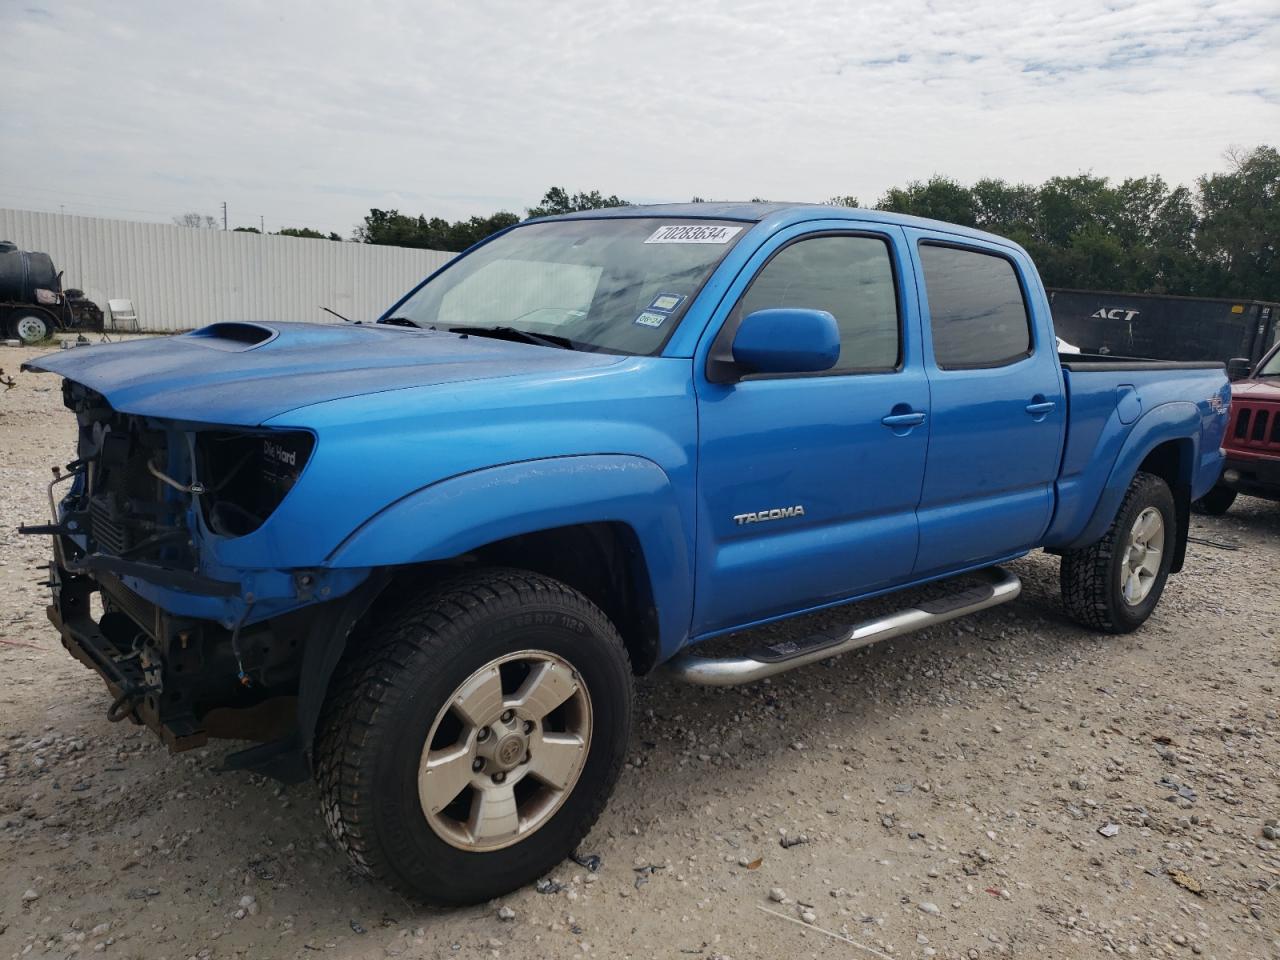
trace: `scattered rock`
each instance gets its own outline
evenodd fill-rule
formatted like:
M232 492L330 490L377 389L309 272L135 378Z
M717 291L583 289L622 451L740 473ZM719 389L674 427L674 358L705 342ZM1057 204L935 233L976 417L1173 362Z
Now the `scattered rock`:
M1200 883L1188 874L1181 870L1174 868L1169 868L1168 872L1174 883L1184 888L1197 895L1203 895L1203 888Z

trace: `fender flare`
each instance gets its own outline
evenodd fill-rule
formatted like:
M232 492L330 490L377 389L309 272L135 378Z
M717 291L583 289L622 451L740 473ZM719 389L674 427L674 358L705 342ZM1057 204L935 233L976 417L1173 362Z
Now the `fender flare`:
M515 462L445 478L421 488L387 506L350 533L326 558L325 565L332 568L375 568L410 565L453 558L510 537L579 524L607 522L625 523L634 531L649 572L660 632L660 660L669 657L686 641L693 607L693 518L684 519L673 484L664 470L652 460L632 455L592 454Z
M1114 520L1124 496L1140 466L1156 447L1170 441L1191 444L1191 456L1181 459L1179 481L1189 488L1197 460L1201 414L1197 405L1189 401L1172 401L1153 408L1136 421L1117 455L1090 520L1075 539L1060 549L1075 549L1090 545L1102 538ZM1184 508L1180 507L1177 543L1175 547L1174 568L1179 569L1185 548L1189 519Z

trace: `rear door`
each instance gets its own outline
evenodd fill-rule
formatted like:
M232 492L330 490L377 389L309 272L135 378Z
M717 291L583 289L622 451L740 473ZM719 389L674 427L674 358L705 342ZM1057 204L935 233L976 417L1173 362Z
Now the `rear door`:
M709 326L717 357L727 351L740 319L754 310L782 307L825 309L835 316L841 332L841 353L835 369L818 374L752 375L731 385L707 381L708 342L703 344L695 361L700 433L696 594L693 634L701 635L819 605L901 582L909 578L917 550L916 506L924 473L927 444L928 387L920 355L917 305L904 234L895 226L834 221L794 226L766 241L732 285Z
M1042 292L1027 257L1006 248L948 234L907 229L919 276L925 334L924 362L931 393L929 452L919 509L920 547L914 573L928 576L1020 553L1037 544L1052 518L1054 485L1060 465L1066 411L1061 370Z

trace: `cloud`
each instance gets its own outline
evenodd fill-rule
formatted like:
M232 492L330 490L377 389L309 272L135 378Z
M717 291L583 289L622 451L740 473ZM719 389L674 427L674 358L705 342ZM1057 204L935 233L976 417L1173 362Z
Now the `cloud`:
M1280 10L1272 0L1185 2L1102 0L991 0L982 4L913 0L864 3L641 0L523 4L488 2L249 2L201 5L51 1L34 8L0 0L0 56L7 65L5 103L0 109L0 204L159 220L187 210L215 213L226 199L233 224L304 225L347 233L372 205L453 218L532 205L550 184L648 199L768 197L807 200L852 193L871 203L886 187L938 172L968 180L991 175L1025 182L1084 169L1114 177L1158 173L1177 183L1221 166L1224 148L1273 140L1280 127L1280 85L1273 59L1280 42Z

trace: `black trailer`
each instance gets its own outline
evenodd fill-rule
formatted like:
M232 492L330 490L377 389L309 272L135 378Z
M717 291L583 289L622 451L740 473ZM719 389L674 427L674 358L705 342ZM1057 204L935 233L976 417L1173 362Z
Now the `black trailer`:
M1244 357L1255 363L1280 338L1280 303L1251 300L1213 299L1066 289L1048 289L1056 334L1084 352L1166 360L1227 362L1230 358Z
M0 337L15 338L29 344L46 340L56 329L102 329L102 311L79 290L62 290L61 275L47 253L20 250L11 241L0 241Z

